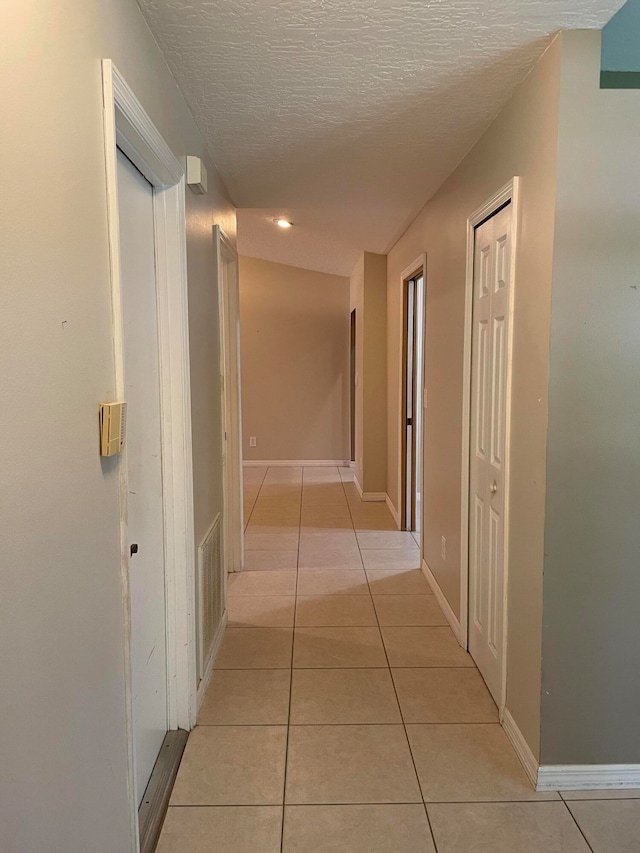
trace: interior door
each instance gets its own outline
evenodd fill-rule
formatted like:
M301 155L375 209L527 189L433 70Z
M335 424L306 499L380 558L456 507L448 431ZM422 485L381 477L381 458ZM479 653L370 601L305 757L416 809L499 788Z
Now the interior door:
M415 348L414 363L415 367L414 386L414 452L415 456L414 473L414 516L412 529L418 542L420 538L422 511L423 449L423 431L424 367L425 349L424 345L425 323L425 296L424 275L420 274L415 281L415 329L414 336Z
M131 616L131 662L133 697L133 733L136 774L136 793L139 806L167 730L167 677L164 540L158 335L156 289L153 191L150 184L122 153L118 151L118 190L125 387L128 410L126 450L128 474L127 519L131 550L129 577Z
M242 424L241 401L240 332L240 304L238 259L235 249L217 224L214 228L214 234L218 267L218 284L220 300L220 314L223 396L223 415L224 429L223 456L224 478L226 483L223 526L224 536L225 567L227 571L241 571L244 565L243 508L242 485Z
M356 309L351 312L350 319L350 461L355 463L356 453L356 348Z
M506 398L509 309L511 286L511 232L512 208L510 203L475 230L471 398L469 598L469 649L498 706L503 704L504 609L505 473L505 456L507 421Z
M415 279L410 279L406 284L405 304L406 308L405 349L405 376L404 399L405 437L404 480L404 529L411 532L414 528L415 512L415 420L415 332L416 296Z
M405 320L404 347L405 357L403 398L404 402L404 443L403 482L404 486L403 509L403 529L419 534L420 526L421 477L422 461L421 455L422 443L423 373L424 319L424 274L420 273L405 282Z

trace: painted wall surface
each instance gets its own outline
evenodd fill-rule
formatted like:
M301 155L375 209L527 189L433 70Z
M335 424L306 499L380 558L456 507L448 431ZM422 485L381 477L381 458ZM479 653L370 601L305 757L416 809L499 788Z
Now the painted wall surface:
M356 476L364 492L385 494L387 474L386 445L386 413L387 409L386 386L386 256L365 251L359 259L350 277L351 310L356 309Z
M0 361L0 432L6 439L0 452L0 616L2 789L0 793L0 847L4 853L46 851L123 853L132 849L129 818L117 458L101 462L98 453L97 404L114 396L114 378L102 102L101 58L113 59L179 158L192 153L205 158L210 178L210 195L197 199L187 191L188 239L197 525L199 529L220 504L218 468L212 463L220 443L216 376L218 359L211 230L215 218L234 236L235 215L185 104L133 0L61 0L57 3L9 0L2 4L3 49L0 53L0 98L5 118L0 124L2 206L0 212Z
M355 433L355 476L361 485L364 479L363 466L363 444L364 422L363 386L362 379L364 368L364 254L362 252L350 276L350 311L356 311L356 379L355 394L356 398L355 411L356 428Z
M364 465L362 487L365 492L385 493L387 489L387 458L386 435L387 428L386 344L387 323L386 314L386 293L387 259L384 255L364 252L364 335L363 372L362 377L365 426L363 434Z
M426 250L426 363L425 384L429 396L425 415L423 537L425 558L455 613L459 615L461 503L464 314L465 307L466 219L514 175L521 177L521 216L514 297L512 431L509 567L509 628L507 705L535 755L539 748L542 580L549 337L561 40L555 39L492 125L390 252L388 260L388 487L396 507L400 506L398 457L400 444L398 408L402 345L402 302L401 271ZM446 562L439 555L442 535L448 540Z
M542 727L542 762L546 764L640 763L638 712L640 705L640 654L638 604L640 600L640 441L640 255L638 199L640 195L640 91L599 90L599 32L564 33L553 284L544 583Z
M239 266L240 290L243 454L244 460L348 460L350 456L349 367L350 328L349 303L349 279L241 256ZM257 447L249 447L249 436L257 437Z
M640 36L640 0L628 0L602 30L601 55L601 69L607 71L630 72L640 72L640 52L638 40Z

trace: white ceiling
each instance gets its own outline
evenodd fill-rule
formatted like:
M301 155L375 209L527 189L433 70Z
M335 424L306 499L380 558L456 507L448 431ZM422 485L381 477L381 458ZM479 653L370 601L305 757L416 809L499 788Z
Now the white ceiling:
M622 4L620 0L317 0L138 0L209 144L212 155L239 211L239 249L242 254L348 276L360 251L386 252L495 116L557 29L601 28ZM292 220L296 227L285 231L276 227L272 218L283 215Z

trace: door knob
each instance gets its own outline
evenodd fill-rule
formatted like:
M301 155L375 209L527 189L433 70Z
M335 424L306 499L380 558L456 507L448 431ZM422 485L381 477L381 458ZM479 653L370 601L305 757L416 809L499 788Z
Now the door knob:
M498 489L497 481L493 480L495 481L489 486L491 495L495 495Z

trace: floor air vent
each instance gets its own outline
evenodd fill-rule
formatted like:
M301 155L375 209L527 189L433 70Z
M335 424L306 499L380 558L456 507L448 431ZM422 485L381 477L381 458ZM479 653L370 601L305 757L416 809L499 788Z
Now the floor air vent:
M198 548L198 593L200 618L198 668L199 681L204 677L225 609L224 595L224 579L222 561L221 530L220 515L218 515Z

